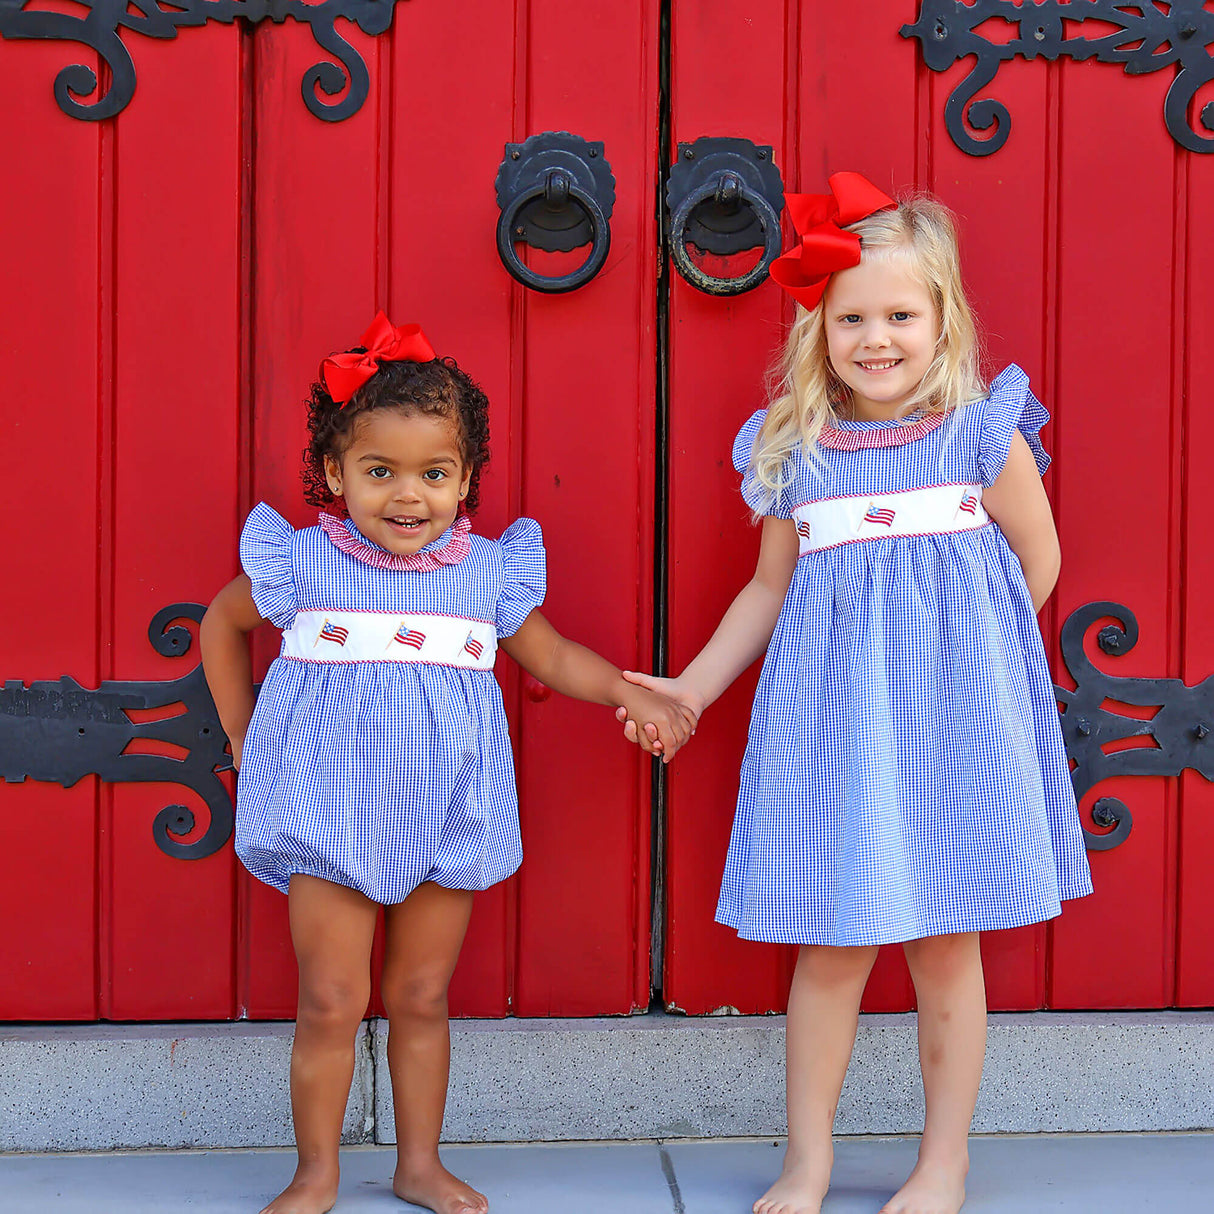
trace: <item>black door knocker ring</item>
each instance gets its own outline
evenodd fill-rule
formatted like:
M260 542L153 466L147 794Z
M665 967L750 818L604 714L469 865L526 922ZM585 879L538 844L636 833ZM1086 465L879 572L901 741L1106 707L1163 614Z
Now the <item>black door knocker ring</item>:
M783 184L769 146L759 146L744 138L702 137L691 143L679 143L677 161L671 168L667 191L670 252L679 274L698 291L717 296L739 295L754 289L766 279L770 265L780 253L781 240L780 217L783 207ZM743 274L728 278L716 277L694 263L687 245L722 257L761 247L760 261Z
M500 213L496 234L498 254L507 272L523 285L543 293L566 293L587 284L604 267L610 248L610 219L614 205L614 179L601 142L593 143L566 132L547 132L531 137L521 144L507 144L495 184ZM569 273L557 276L542 275L521 261L516 246L518 242L546 252L569 252L589 244L591 250L582 265Z

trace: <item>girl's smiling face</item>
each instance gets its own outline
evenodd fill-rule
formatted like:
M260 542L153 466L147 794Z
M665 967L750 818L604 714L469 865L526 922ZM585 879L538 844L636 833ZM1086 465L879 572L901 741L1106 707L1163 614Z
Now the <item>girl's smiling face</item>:
M929 289L911 273L905 256L897 254L863 259L859 265L833 274L824 297L824 318L829 360L837 376L850 388L856 420L890 420L902 415L935 357L939 328L938 313Z
M440 537L453 523L469 485L472 469L465 466L456 424L448 417L421 413L405 414L394 408L377 408L357 418L353 440L340 457L325 455L325 473L331 493L343 499L351 519L364 537L392 553L408 556Z

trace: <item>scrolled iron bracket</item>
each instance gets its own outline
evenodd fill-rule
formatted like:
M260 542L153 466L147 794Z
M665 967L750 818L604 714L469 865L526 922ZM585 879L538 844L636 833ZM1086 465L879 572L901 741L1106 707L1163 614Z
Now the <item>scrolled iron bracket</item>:
M14 679L0 686L0 777L9 783L31 779L71 786L88 773L108 782L167 782L189 787L206 803L211 819L198 840L181 842L196 827L193 812L184 805L167 805L154 818L151 831L160 850L179 859L199 859L217 852L232 835L233 804L218 774L231 769L231 757L199 664L179 679L163 681L106 681L91 691L69 677L29 685ZM1191 687L1178 679L1118 677L1101 672L1084 652L1084 636L1098 622L1112 619L1097 633L1097 645L1113 658L1134 649L1140 632L1134 613L1121 604L1103 601L1086 604L1068 616L1061 633L1062 657L1077 687L1072 690L1055 685L1076 799L1080 800L1102 780L1129 775L1177 776L1187 767L1214 781L1214 675ZM184 656L192 646L191 633L180 620L202 621L201 604L176 603L157 612L147 631L152 646L163 656ZM1119 798L1102 797L1092 807L1092 823L1106 833L1083 829L1088 850L1107 850L1121 845L1132 832L1132 812ZM145 737L180 747L184 757L124 752L132 742ZM1158 708L1150 719L1123 716L1105 703ZM134 722L127 710L149 711L180 704L180 713ZM1105 746L1130 737L1152 737L1155 745L1106 752Z
M977 58L973 69L952 91L945 106L945 125L960 150L975 156L991 155L1006 143L1012 121L1007 107L993 98L974 99L993 82L1002 64L1014 58L1056 60L1062 57L1122 65L1127 74L1138 75L1180 66L1163 103L1165 125L1175 141L1192 152L1214 153L1214 135L1195 131L1188 117L1189 106L1199 89L1214 79L1214 59L1207 48L1214 43L1214 14L1206 10L1201 0L1176 0L1159 4L1145 0L922 0L918 21L901 27L901 36L919 40L926 67L941 73L968 55ZM991 41L980 29L994 18L1015 32L1008 41ZM1200 121L1205 130L1214 133L1214 102L1201 107ZM1091 22L1093 37L1083 34L1084 23ZM992 132L984 138L975 137L970 130Z
M64 67L54 79L53 92L63 112L78 119L99 120L114 117L132 100L136 86L135 64L118 31L123 30L158 39L176 39L178 28L202 26L209 21L230 25L239 20L250 25L269 20L279 25L288 18L309 25L317 45L338 62L322 61L306 69L302 83L303 100L314 116L333 123L349 117L360 109L369 93L369 74L363 58L335 28L338 18L354 23L366 34L377 37L391 26L397 0L321 0L320 4L297 0L173 0L164 8L154 0L76 0L90 12L85 18L27 7L29 0L0 0L0 35L7 39L37 39L75 42L96 52L110 69L110 84L106 92L88 105L79 99L93 95L99 85L95 70L82 63ZM340 98L335 101L322 100L321 95Z
M1063 710L1061 720L1068 755L1075 765L1071 774L1077 801L1103 780L1119 776L1138 775L1175 776L1188 767L1210 780L1214 780L1214 675L1191 687L1178 679L1117 677L1101 672L1084 652L1084 639L1089 629L1102 619L1114 619L1097 634L1097 645L1110 656L1122 656L1135 648L1140 630L1134 613L1121 604L1105 601L1086 604L1070 614L1061 631L1062 657L1077 687L1072 691L1055 685L1055 693ZM1108 850L1122 844L1132 831L1132 811L1118 798L1106 797L1096 800L1091 814L1096 827L1112 828L1101 834L1083 829L1088 850ZM1149 720L1124 716L1104 706L1107 701L1138 707L1159 707ZM1106 752L1104 746L1131 737L1151 737L1155 744Z
M188 787L202 799L210 813L205 831L192 842L181 841L195 829L195 814L185 805L168 805L155 816L151 830L157 846L169 856L187 860L200 859L217 852L232 835L233 804L218 774L232 767L226 739L199 664L175 681L103 681L95 691L85 688L69 676L25 685L21 680L6 681L0 689L0 775L6 782L43 781L70 787L87 774L95 774L107 782L166 782ZM191 631L177 621L201 621L205 608L195 603L175 603L155 613L147 634L156 653L173 658L185 655L192 646ZM123 752L137 739L151 739L180 748L185 757ZM128 710L142 712L181 704L182 711L151 720L134 721Z

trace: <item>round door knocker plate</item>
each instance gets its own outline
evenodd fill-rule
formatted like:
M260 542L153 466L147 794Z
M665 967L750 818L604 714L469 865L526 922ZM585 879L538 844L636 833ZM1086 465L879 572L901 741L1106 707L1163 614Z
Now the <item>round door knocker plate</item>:
M682 277L695 288L709 294L725 296L743 294L761 284L781 249L780 216L783 209L783 184L770 146L759 146L746 139L730 137L701 137L690 143L680 143L667 188L671 256ZM725 257L759 247L763 251L758 263L744 274L731 278L717 278L695 264L688 250L689 243L703 252Z
M507 144L495 184L500 215L497 230L497 248L504 267L519 283L546 294L572 291L590 281L605 264L610 245L610 219L614 205L615 182L601 142L591 142L566 132L544 132L518 144ZM576 270L560 276L544 276L522 262L515 247L518 242L546 252L568 252L590 244L587 260Z

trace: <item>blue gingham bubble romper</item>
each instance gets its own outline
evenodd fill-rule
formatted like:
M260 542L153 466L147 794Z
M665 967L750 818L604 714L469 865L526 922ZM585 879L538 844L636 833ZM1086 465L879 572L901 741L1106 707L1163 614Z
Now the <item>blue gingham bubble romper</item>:
M981 505L981 492L1003 471L1016 429L1026 438L1042 473L1050 462L1037 435L1049 416L1029 391L1027 375L1013 364L992 383L989 398L911 423L838 420L822 437L814 462L799 449L791 456L793 480L772 502L748 466L764 410L743 425L732 452L747 503L797 524L801 552L763 666L755 697L717 918L748 940L856 947L1036 923L1060 914L1060 901L1090 894L1091 879L1042 637L1019 561Z
M514 873L522 858L512 754L500 690L491 669L497 637L511 636L543 601L546 585L545 553L538 523L520 518L496 541L469 534L464 519L420 552L423 558L467 550L461 558L429 568L376 567L393 563L390 554L363 538L349 519L297 531L264 502L252 511L241 534L240 553L259 612L284 631L283 650L267 671L247 733L237 791L235 849L252 876L286 893L293 874L305 874L355 888L377 903L399 904L423 881L457 889L482 890ZM456 639L433 658L422 660L438 632ZM463 639L462 659L478 668L449 664ZM360 637L371 626L387 629L378 637ZM387 653L408 654L411 660L375 659ZM300 641L301 620L317 624Z

